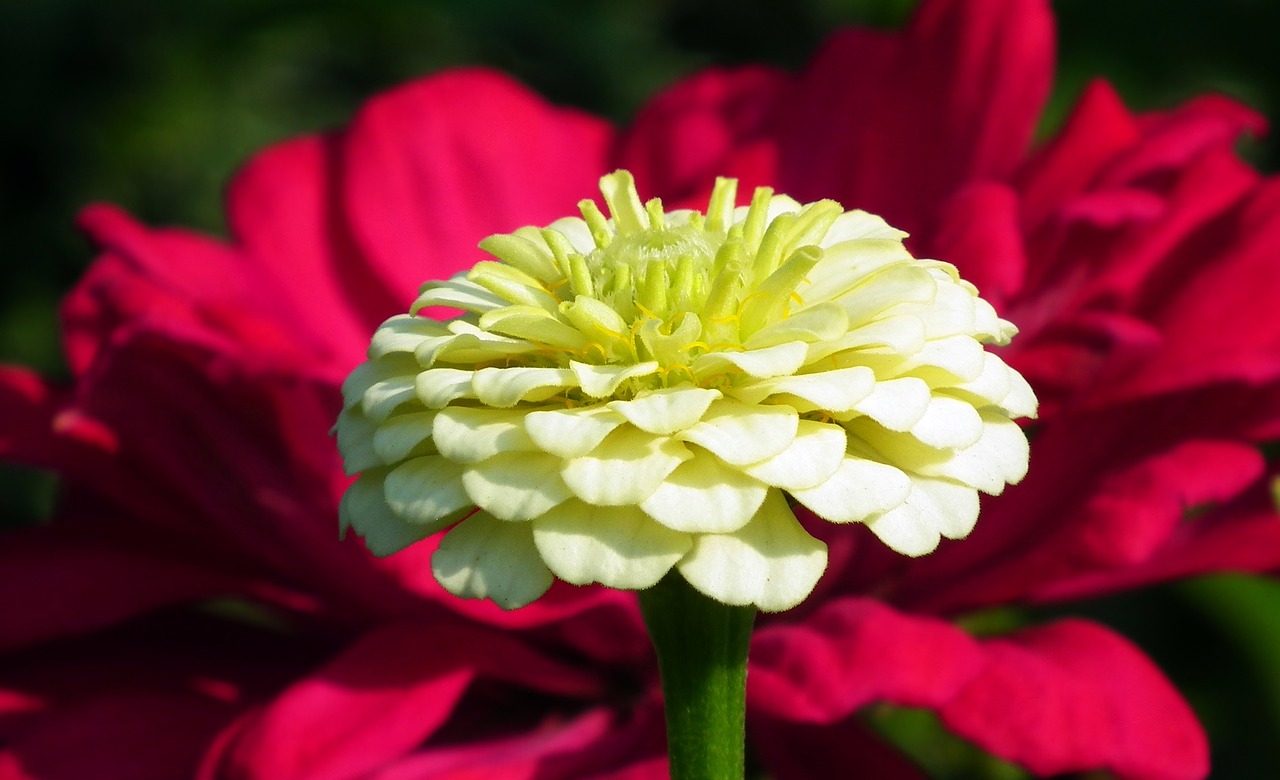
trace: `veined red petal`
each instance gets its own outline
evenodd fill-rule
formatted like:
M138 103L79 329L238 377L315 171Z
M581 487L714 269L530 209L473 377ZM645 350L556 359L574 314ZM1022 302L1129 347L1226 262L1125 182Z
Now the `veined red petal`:
M544 225L557 218L576 213L576 202L595 189L597 178L607 172L613 130L601 120L575 110L552 106L511 79L489 71L462 70L424 79L380 95L365 105L344 137L341 156L342 208L348 217L355 244L366 259L367 269L393 294L401 310L407 307L424 281L445 278L485 257L476 246L483 237L527 225Z

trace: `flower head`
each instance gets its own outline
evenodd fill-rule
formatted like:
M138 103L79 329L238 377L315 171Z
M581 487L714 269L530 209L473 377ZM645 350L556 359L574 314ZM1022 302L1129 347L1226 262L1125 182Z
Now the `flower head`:
M387 555L459 521L432 558L435 576L452 592L517 608L541 596L555 577L631 590L651 587L674 566L698 589L717 600L775 611L791 608L808 595L826 567L826 546L804 531L787 497L833 523L865 522L890 548L915 557L970 532L978 514L977 490L997 494L1027 472L1028 441L1011 418L1035 415L1036 400L1027 383L982 343L1005 344L1015 332L947 263L912 258L903 245L904 234L876 216L825 200L804 205L760 187L747 207L735 207L737 181L718 179L705 212L664 210L659 199L641 202L629 172L618 171L600 179L611 221L588 199L580 204L583 217L490 237L480 245L496 258L443 282L427 282L409 314L392 317L375 333L367 361L347 379L337 433L349 473L364 472L343 498L341 522L364 535L374 552ZM443 323L417 314L429 306L454 306L465 313Z
M1104 594L1204 572L1279 570L1280 528L1270 487L1277 470L1255 447L1280 436L1280 295L1280 184L1237 159L1236 139L1264 125L1255 113L1223 99L1203 98L1160 114L1134 115L1104 83L1089 86L1065 127L1032 146L1053 63L1052 17L1043 0L926 0L907 31L843 31L798 74L758 67L700 72L660 93L627 129L546 101L502 75L474 70L440 73L377 96L340 133L293 140L260 153L229 188L230 240L142 225L112 207L92 207L81 219L101 254L62 306L70 379L67 387L18 367L0 366L0 456L58 470L62 495L51 523L7 533L0 547L0 775L65 780L104 776L229 778L442 776L454 770L496 777L666 777L651 658L633 598L616 590L560 588L511 613L447 594L430 574L433 539L382 559L332 533L338 498L347 486L325 432L342 405L337 387L388 313L409 308L415 283L458 271L481 235L562 217L602 174L623 166L668 204L705 203L713 170L809 199L860 205L911 231L911 251L952 261L1022 333L999 354L1028 378L1041 400L1030 476L983 507L982 521L967 540L914 560L895 553L861 528L804 522L829 545L828 571L801 608L757 621L748 698L753 746L768 774L820 778L856 765L875 777L919 777L920 771L873 736L885 703L928 708L952 732L1040 777L1100 770L1126 780L1198 780L1208 775L1208 745L1190 707L1144 653L1109 627L1030 611L1040 624L974 636L951 617ZM392 430L374 438L374 453L419 446ZM230 594L235 610L208 607ZM87 749L64 749L72 732Z

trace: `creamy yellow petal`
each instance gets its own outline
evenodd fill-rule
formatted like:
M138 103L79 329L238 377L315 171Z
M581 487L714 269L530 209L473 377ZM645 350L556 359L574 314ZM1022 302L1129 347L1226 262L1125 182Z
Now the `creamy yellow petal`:
M446 338L450 335L448 329L440 322L425 317L404 314L394 316L383 323L374 334L367 355L373 360L390 354L399 352L412 354L425 341Z
M391 470L385 481L385 500L397 516L410 523L430 524L473 504L461 482L462 467L437 454L411 459Z
M570 361L569 365L584 392L594 398L609 398L628 380L650 376L658 372L660 366L655 360L631 365L607 365L599 366Z
M433 425L433 437L435 445L440 453L451 460L461 463L475 463L507 451L526 451L535 449L535 444L526 432L524 424L526 413L514 410L462 407L448 407L436 413Z
M930 399L924 415L910 429L911 435L926 445L937 448L958 449L973 445L983 434L983 422L977 411L971 404L951 397L936 395Z
M686 446L670 437L654 436L626 424L609 434L595 450L586 455L569 460L564 464L561 475L575 495L590 504L605 506L637 504L647 498L676 467L692 455Z
M713 401L722 396L718 390L687 386L672 388L664 388L634 400L609 402L608 408L620 415L637 428L652 434L667 435L675 433L696 424L703 416Z
M624 589L643 589L656 584L693 545L691 536L662 526L635 507L596 507L571 498L533 521L534 541L544 561L557 577L575 585L585 585L597 582L610 587Z
M417 454L435 454L434 444L431 440L435 411L424 411L394 415L379 425L372 435L372 448L385 463L395 463Z
M847 440L845 431L841 426L800 419L795 438L789 446L777 455L759 462L741 467L744 473L768 485L790 490L798 490L816 487L831 478L844 460Z
M978 515L979 503L976 491L971 488L942 480L913 477L911 491L902 504L886 513L867 521L867 526L888 546L904 555L917 556L932 552L937 546L941 537L962 538L971 531Z
M716 600L732 605L753 604L763 611L774 612L792 608L808 596L826 568L827 556L826 545L808 534L795 518L779 491L770 491L769 496L750 523L732 534L702 534L695 537L693 548L676 566L694 588Z
M655 490L640 503L640 507L657 521L674 530L692 533L726 533L739 529L749 521L764 500L767 488L763 483L722 462L707 452L695 452L693 457L681 464L659 484Z
M385 471L370 471L352 483L342 497L339 507L340 530L352 529L363 538L370 552L379 557L390 555L441 530L445 525L426 523L408 523L393 512L384 498L384 487Z
M736 371L751 377L762 378L785 376L795 373L804 363L808 353L808 345L802 341L793 341L761 349L740 352L724 351L710 352L696 359L692 367L695 375L700 378L728 371Z
M478 400L487 405L499 408L511 407L522 401L541 401L571 387L576 387L577 383L573 374L569 369L512 367L508 368L487 367L476 371L472 381L472 387Z
M374 440L378 427L357 407L342 410L335 428L338 440L338 446L343 458L344 470L347 476L354 476L359 473L382 465L386 462L375 449Z
M729 391L732 397L745 403L754 404L776 396L785 396L777 401L791 405L801 412L819 410L836 413L843 413L852 410L857 403L867 398L876 387L874 371L862 365L845 368L756 381L739 385ZM803 402L797 405L793 399Z
M625 422L623 417L605 406L594 406L565 409L543 410L526 413L524 422L526 431L536 446L546 452L568 459L588 455L613 431Z
M527 521L537 517L570 497L571 493L559 474L562 462L558 457L536 452L507 452L465 467L461 475L461 483L470 499L478 506L505 521Z
M789 491L793 497L820 517L830 522L841 523L861 521L873 515L885 512L901 504L910 492L910 481L907 475L893 466L854 455L846 455L832 476L817 486L806 489Z
M783 406L755 406L728 399L721 399L712 404L700 422L679 434L677 438L699 445L712 452L728 463L739 466L758 462L778 454L791 444L795 437L799 418L794 408Z
M446 535L432 557L432 569L437 581L451 593L462 598L489 599L505 609L514 609L527 605L545 593L555 579L535 548L531 526L524 523L506 523L481 511L466 519Z
M475 398L472 383L475 372L467 370L448 368L431 368L417 374L415 380L415 396L430 409L441 409L453 401L463 398Z

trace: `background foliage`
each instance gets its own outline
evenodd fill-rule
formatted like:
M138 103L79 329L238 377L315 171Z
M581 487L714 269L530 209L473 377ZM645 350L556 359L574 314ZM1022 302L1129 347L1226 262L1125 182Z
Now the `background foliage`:
M91 260L90 249L71 227L76 210L93 199L117 202L151 224L173 223L221 232L221 187L243 159L272 141L343 124L360 102L380 89L453 64L486 64L507 70L548 97L625 122L647 96L681 75L707 65L760 61L798 68L828 31L847 23L898 26L914 0L808 0L783 5L769 0L604 0L600 2L489 0L194 0L180 4L148 0L0 1L0 74L5 104L0 127L0 358L60 374L55 313L57 300ZM1267 579L1216 577L1098 602L1084 609L1144 645L1188 696L1207 725L1215 751L1215 778L1272 778L1280 764L1280 587ZM1274 36L1280 28L1280 4L1269 0L1130 0L1122 4L1058 0L1060 73L1045 129L1059 122L1083 85L1099 74L1115 82L1131 106L1160 108L1205 91L1225 91L1280 119L1280 73L1274 69ZM937 726L921 713L883 707L867 715L942 777L1020 777L1020 772L937 735ZM10 467L0 472L0 525L37 521L54 495L50 478ZM1280 164L1280 144L1274 136L1247 145L1243 152L1268 172ZM1040 612L978 616L974 628L1048 617Z

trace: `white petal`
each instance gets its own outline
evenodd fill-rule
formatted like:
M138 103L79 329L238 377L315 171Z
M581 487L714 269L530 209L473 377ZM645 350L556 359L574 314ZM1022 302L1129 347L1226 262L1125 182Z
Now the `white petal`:
M905 469L922 475L948 478L993 495L999 495L1007 484L1015 484L1026 475L1029 456L1029 447L1025 434L1018 425L991 408L979 411L984 426L981 438L971 446L958 450L930 448L909 435L897 434L881 430L877 431L855 422L850 424L851 433L863 437L891 462Z
M937 293L933 301L928 305L906 304L902 308L922 320L929 338L933 339L958 335L975 336L975 296L956 283L948 280L937 282Z
M610 402L608 407L622 416L634 426L649 433L660 435L669 435L685 429L697 423L713 401L721 397L719 390L687 387L661 389L635 400Z
M865 523L889 547L905 555L918 556L932 552L937 546L942 535L951 538L962 538L972 530L979 512L977 493L971 488L945 481L913 477L911 492L900 506Z
M849 350L864 350L869 348L886 347L895 355L907 356L918 352L926 343L924 324L920 318L909 314L898 314L860 326L839 337L810 345L807 363L811 365L818 363L832 355ZM857 355L850 357L856 362Z
M797 292L809 303L832 300L852 290L881 269L897 264L908 267L914 260L900 241L895 239L871 238L865 240L858 240L829 244L824 242L822 259L806 276L806 282L798 287Z
M1023 376L1013 369L1009 369L1010 388L1008 394L1000 400L998 406L1013 418L1023 417L1036 418L1038 402L1034 392Z
M733 373L741 372L753 377L766 378L793 374L803 365L808 353L808 345L802 341L793 341L774 346L741 352L716 351L705 354L695 360L691 367L696 377L703 378L713 374L728 372Z
M692 587L717 600L732 605L754 604L763 611L773 612L791 609L807 597L825 570L827 561L826 545L809 535L795 518L779 491L770 491L766 500L751 522L733 534L706 534L695 537L693 549L676 566Z
M562 460L556 456L533 452L511 452L497 455L484 461L466 467L461 476L462 485L474 503L502 520L523 521L531 520L570 497L570 492L559 474Z
M521 401L539 401L547 399L565 389L578 386L576 379L570 369L511 367L507 368L487 367L475 372L472 383L476 398L486 405L499 408L510 407Z
M889 465L854 455L847 455L833 475L824 482L813 488L789 491L793 497L820 517L834 523L859 522L870 516L890 510L903 502L910 491L910 479L902 471Z
M734 388L730 391L733 397L750 404L756 404L768 397L780 395L791 396L804 402L800 405L792 404L799 411L823 410L838 413L847 412L872 393L876 385L874 371L864 366L853 366L847 368L757 381ZM783 402L790 400L784 397Z
M927 341L923 348L908 358L906 365L914 374L924 376L930 380L932 384L942 386L975 380L981 375L985 361L986 352L980 343L970 336L963 335ZM929 368L939 369L946 374L935 377L927 373Z
M432 557L432 570L438 582L452 594L463 598L490 599L505 609L513 609L527 605L545 593L555 579L534 546L531 526L523 523L506 523L480 511L447 533Z
M657 521L674 530L695 533L724 533L736 531L748 522L764 500L767 489L764 484L723 463L712 455L701 451L679 466L640 504L641 508Z
M501 298L507 303L512 305L540 307L548 311L555 311L560 301L544 289L539 281L515 266L493 261L482 261L475 264L467 273L467 278Z
M554 346L558 348L570 350L580 349L588 343L586 338L575 328L544 309L534 306L509 306L486 313L479 319L479 326L485 329L520 339Z
M953 449L966 447L975 443L983 435L983 422L977 411L970 403L945 396L934 396L930 400L924 415L910 430L911 434L921 442L933 447Z
M417 363L408 355L392 355L385 358L367 361L356 366L344 380L341 387L345 408L349 408L361 403L365 393L375 383L391 378L415 373L418 368Z
M1005 337L1006 331L1005 326L1011 324L1000 319L997 313L990 303L980 297L974 297L975 310L974 325L975 336L985 343L1007 344L1009 340Z
M743 472L769 485L789 490L797 490L815 487L830 478L840 466L845 456L847 438L843 427L800 419L795 440L779 454L763 461L742 467Z
M970 381L944 388L948 394L972 400L975 406L992 405L999 404L1010 392L1012 384L1010 375L1014 373L996 354L984 351L982 370L978 377Z
M453 401L462 398L475 398L472 388L473 371L448 368L432 368L418 374L415 383L415 393L419 400L429 408L434 409L443 408Z
M495 333L481 330L475 326L462 320L452 320L447 324L451 335L446 338L425 340L414 350L414 356L422 367L429 368L440 362L468 366L502 359L510 356L530 353L543 348L539 345L525 340L512 338Z
M427 283L419 296L411 306L410 313L415 314L424 307L440 306L462 309L466 311L481 313L507 305L507 301L460 275L447 280Z
M621 416L604 406L529 412L525 418L525 428L536 446L546 452L568 459L588 454L598 446L608 434L626 421Z
M596 248L588 226L583 219L576 217L566 217L557 220L548 225L548 229L554 230L566 237L577 252L585 256Z
M673 470L692 455L683 444L670 438L645 433L628 425L615 430L590 454L570 460L563 467L561 475L574 494L590 504L609 506L636 504L648 497Z
M396 463L414 454L434 454L433 451L419 452L420 449L429 449L431 439L433 422L437 412L433 411L425 411L395 415L379 425L372 435L372 448L386 463Z
M366 473L350 485L340 501L339 510L340 529L344 531L349 528L365 539L366 546L375 555L381 557L395 553L440 530L444 525L409 523L399 517L393 512L384 499L384 472L375 473Z
M450 334L446 327L440 322L425 317L404 314L391 317L375 331L368 352L370 359L379 358L392 353L400 352L412 354L424 341L448 338Z
M386 502L398 516L411 523L432 524L473 504L461 484L462 467L440 456L433 455L414 458L393 469L386 477L385 490Z
M558 578L574 584L583 585L598 582L612 588L636 590L655 585L692 546L691 536L663 527L634 506L600 508L571 498L533 521L534 541L544 561Z
M335 428L339 450L343 458L344 470L347 476L354 476L360 472L385 464L372 444L377 428L358 407L341 411Z
M369 384L360 398L360 407L371 420L379 421L387 419L402 403L413 401L413 385L417 372L417 364L410 356L397 353L371 363L375 365L376 381Z
M840 215L828 230L820 246L827 248L837 243L862 239L886 239L898 242L908 237L908 233L892 227L885 220L878 216L859 209L853 209Z
M536 228L524 227L511 234L497 234L489 236L479 243L481 249L542 283L552 283L561 277L561 271L550 249Z
M592 365L571 361L570 366L583 391L593 398L608 398L626 381L633 378L652 375L658 371L659 365L655 360L632 365Z
M728 399L722 399L713 403L700 422L682 432L678 438L697 444L713 452L723 460L734 465L745 465L761 461L780 453L794 440L798 423L798 416L794 408L785 406L751 405Z
M937 283L924 268L904 263L887 267L875 273L852 289L840 295L838 300L848 315L851 329L879 318L889 308L907 303L927 304L932 301L936 293Z
M796 341L801 341L812 344L837 338L848 331L848 318L841 306L833 302L826 302L804 308L781 320L768 324L750 336L743 346L750 351Z
M525 431L524 420L526 412L484 408L448 407L436 413L433 436L435 446L442 455L456 462L465 463L475 463L507 451L526 451L535 449L534 442Z
M929 468L921 469L920 473L949 477L994 495L1000 495L1006 484L1018 484L1028 472L1029 444L1024 431L1014 422L991 410L982 410L980 414L984 425L981 438L971 446L957 451L947 460Z
M925 414L932 396L927 383L919 378L910 377L877 382L871 394L854 405L854 410L874 420L890 430L897 431L907 431L918 422Z

